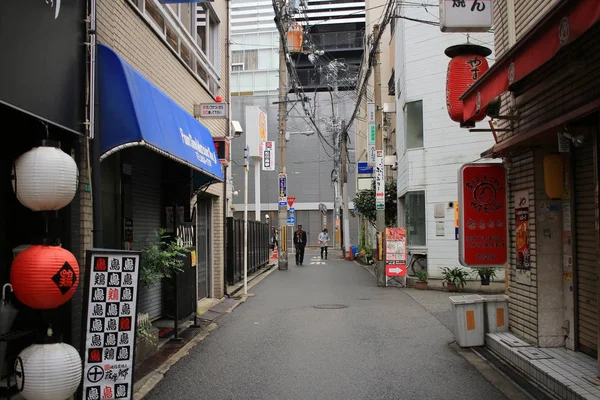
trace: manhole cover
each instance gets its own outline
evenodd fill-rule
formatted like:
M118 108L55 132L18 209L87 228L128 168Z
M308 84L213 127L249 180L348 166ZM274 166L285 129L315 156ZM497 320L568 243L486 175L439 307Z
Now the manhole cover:
M321 304L323 305L320 305L312 306L317 309L341 309L346 308L349 306L342 304Z

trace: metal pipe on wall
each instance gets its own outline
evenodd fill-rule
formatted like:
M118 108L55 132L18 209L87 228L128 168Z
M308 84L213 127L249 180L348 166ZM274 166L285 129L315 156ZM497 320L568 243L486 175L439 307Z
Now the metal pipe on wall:
M90 0L89 5L89 43L88 43L90 55L89 77L88 120L88 134L91 141L90 155L91 163L92 203L93 225L93 247L98 248L103 248L102 204L101 197L102 195L100 165L100 149L99 140L96 134L96 108L98 104L96 97L96 87L97 83L96 68L96 0Z

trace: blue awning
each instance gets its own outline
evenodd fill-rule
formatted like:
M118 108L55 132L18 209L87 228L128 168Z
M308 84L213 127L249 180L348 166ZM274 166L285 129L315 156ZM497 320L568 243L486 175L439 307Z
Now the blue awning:
M220 181L223 181L223 172L217 156L212 137L208 129L117 55L113 50L104 45L98 45L98 55L97 66L99 82L98 86L99 102L99 134L101 159L125 147L138 146L145 146Z

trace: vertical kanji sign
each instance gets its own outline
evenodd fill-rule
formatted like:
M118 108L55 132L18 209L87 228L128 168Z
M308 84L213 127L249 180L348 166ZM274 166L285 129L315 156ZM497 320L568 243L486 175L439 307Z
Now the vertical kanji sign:
M133 399L133 376L137 298L139 283L140 252L113 250L100 250L92 249L87 252L86 286L87 310L84 314L83 353L83 390L82 395L84 400L117 399Z

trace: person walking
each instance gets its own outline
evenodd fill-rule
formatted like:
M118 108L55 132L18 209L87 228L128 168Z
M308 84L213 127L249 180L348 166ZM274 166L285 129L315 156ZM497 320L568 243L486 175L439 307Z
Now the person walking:
M327 228L324 228L320 234L319 233L318 241L321 251L321 259L327 259L328 251L328 245L330 241Z
M302 225L298 225L298 230L295 232L293 240L296 252L296 265L303 265L304 255L307 238L306 232L303 232Z
M273 227L271 237L272 249L273 251L276 246L279 250L278 241L278 233L277 229Z

